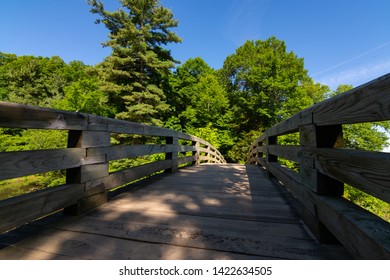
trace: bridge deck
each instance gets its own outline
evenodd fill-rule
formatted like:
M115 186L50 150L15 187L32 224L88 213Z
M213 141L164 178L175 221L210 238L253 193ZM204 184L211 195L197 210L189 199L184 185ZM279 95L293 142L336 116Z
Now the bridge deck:
M228 164L226 165L207 165L195 166L183 169L173 175L162 175L145 185L139 185L117 195L106 204L80 217L67 217L59 213L53 217L36 222L9 233L0 236L0 259L329 259L350 258L341 246L319 245L307 232L300 218L286 198L289 194L280 186L269 180L262 170L255 166Z

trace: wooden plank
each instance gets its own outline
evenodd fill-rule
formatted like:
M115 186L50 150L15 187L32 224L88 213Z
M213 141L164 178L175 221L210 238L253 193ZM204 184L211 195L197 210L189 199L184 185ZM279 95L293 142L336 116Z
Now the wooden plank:
M267 151L267 147L265 145L263 146L258 146L255 150L254 148L253 152L261 153L265 153Z
M71 130L69 131L68 140L68 147L86 148L97 147L103 147L110 146L110 132L104 131L87 131Z
M347 124L367 122L372 122L390 120L390 74L385 75L330 99L326 100L311 107L310 109L313 113L314 122L318 125Z
M304 190L301 181L299 174L292 171L287 168L283 167L278 163L270 163L269 168L270 172L289 189L296 198L309 210L311 214L316 215L316 208L314 204L308 199L307 194Z
M131 182L150 175L159 171L166 170L172 166L172 160L163 160L151 163L125 170L112 173L107 177L100 180L96 180L105 185L107 190L118 187Z
M272 154L285 159L290 160L297 162L301 161L300 160L300 146L290 145L268 145L267 147L270 154Z
M349 184L371 195L390 203L390 154L378 152L369 152L345 149L317 148L302 147L302 151L303 155L314 159L316 168L321 172L335 179Z
M49 214L75 203L76 201L84 196L84 185L80 184L74 184L70 185L66 185L50 188L32 193L26 194L1 201L0 202L0 232L4 232L13 228L24 224L33 220Z
M184 164L189 162L193 162L197 159L196 158L195 156L187 156L185 157L178 157L177 160L176 159L178 165Z
M86 114L69 112L65 111L51 109L19 104L0 101L0 127L21 128L36 128L45 129L82 130L88 128L88 115Z
M247 255L286 259L312 259L320 258L320 253L317 246L302 229L298 232L299 226L293 225L262 223L219 219L202 217L198 219L192 216L180 215L176 218L155 212L156 216L150 216L151 212L147 212L143 221L133 222L132 218L137 219L138 212L131 215L124 215L114 220L87 216L82 223L67 223L56 227L69 231L103 235L128 240L171 245L231 253L236 253ZM298 237L282 235L282 229L284 233L293 231ZM196 226L188 221L196 221ZM164 223L160 223L161 219Z
M90 156L105 154L107 155L107 159L108 161L121 159L126 158L134 158L139 156L156 154L163 153L172 152L174 147L171 145L160 144L162 145L133 145L129 146L119 145L107 147L97 148L91 148L87 149L87 155Z
M178 148L178 152L192 152L197 151L197 148L194 146L179 145Z
M85 163L87 161L86 156L86 149L80 148L69 148L65 149L45 150L30 151L8 152L0 153L0 180L2 180L19 177L56 170L61 170L78 167ZM88 163L101 162L102 158L98 157L88 158Z
M266 131L268 137L275 136L277 136L298 132L299 126L308 124L313 123L312 114L312 112L306 109L294 115L290 118L281 122L270 128Z
M335 197L319 196L309 192L310 198L317 206L318 215L320 219L337 238L356 258L373 260L374 259L390 259L390 241L389 236L390 228L390 224L371 213L365 210L345 199L341 197Z
M266 162L265 158L256 157L255 159L257 163L261 165L262 166L266 167L267 166L267 162Z
M301 186L297 180L292 177L287 175L285 171L281 171L281 167L275 163L271 163L269 168L271 172L291 190L295 197L309 209L313 214L318 215L319 219L354 256L363 259L390 259L390 242L389 240L390 224L356 205L340 197L336 197L320 196Z
M165 244L160 244L156 242L144 242L122 239L111 236L104 236L80 232L70 231L66 231L55 229L48 229L32 239L27 239L18 244L17 247L9 247L0 251L0 259L36 259L56 256L55 259L104 260L172 260L184 259L188 260L205 259L203 260L215 259L226 260L265 259L265 257L242 254L236 254L228 252L222 252L213 250L201 249ZM38 254L37 251L44 251L46 254ZM62 257L57 257L59 253Z

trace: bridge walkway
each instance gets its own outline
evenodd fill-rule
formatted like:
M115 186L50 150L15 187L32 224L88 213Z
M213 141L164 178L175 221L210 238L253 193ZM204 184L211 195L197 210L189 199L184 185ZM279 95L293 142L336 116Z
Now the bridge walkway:
M60 212L0 236L0 259L235 259L343 259L351 257L341 245L329 245L319 244L311 235L295 210L289 193L275 181L270 180L265 172L259 166L232 164L204 164L181 169L172 175L161 174L147 180L148 183L136 184L114 191L109 202L81 216L65 216Z

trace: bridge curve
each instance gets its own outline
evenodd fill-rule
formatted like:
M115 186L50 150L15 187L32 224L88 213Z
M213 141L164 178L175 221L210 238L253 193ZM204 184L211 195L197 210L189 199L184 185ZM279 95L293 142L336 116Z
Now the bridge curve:
M9 128L58 130L68 131L67 148L29 151L0 152L0 181L29 175L57 170L66 170L66 184L0 201L0 232L6 231L62 209L69 214L79 215L107 202L107 191L162 171L169 172L176 172L179 167L186 164L213 163L226 163L220 152L209 143L197 137L177 131L125 121L101 117L89 114L64 111L5 102L0 102L0 127ZM162 159L143 165L114 172L109 172L109 161L155 154L162 154ZM134 145L111 145L110 140L112 134L138 135L151 137L148 144Z

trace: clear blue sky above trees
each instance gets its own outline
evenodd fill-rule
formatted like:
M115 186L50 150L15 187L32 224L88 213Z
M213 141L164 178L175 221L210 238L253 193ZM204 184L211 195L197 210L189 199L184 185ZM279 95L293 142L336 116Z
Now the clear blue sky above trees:
M171 8L180 25L175 31L184 41L180 44L169 46L174 57L182 62L192 57L200 56L211 66L217 69L221 67L226 57L232 53L247 40L266 39L273 35L286 42L287 47L305 60L305 66L314 80L328 85L333 88L340 84L349 84L358 85L390 71L390 0L329 0L323 1L287 0L163 0L160 2L166 7ZM17 0L1 2L0 32L0 51L20 55L52 56L57 55L67 61L80 60L87 64L95 64L101 62L111 51L107 48L103 49L100 43L106 40L107 32L103 26L94 24L95 16L89 12L90 7L82 0L55 1L51 0ZM119 6L117 0L105 0L106 9L115 9Z

